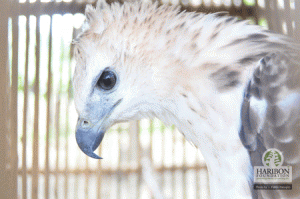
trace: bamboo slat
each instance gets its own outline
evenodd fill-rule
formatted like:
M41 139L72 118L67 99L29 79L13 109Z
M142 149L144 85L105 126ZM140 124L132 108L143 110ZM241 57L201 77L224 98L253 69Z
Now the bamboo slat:
M290 1L284 1L284 12L285 12L284 16L282 16L284 19L287 25L287 34L292 37L294 37L294 33L292 25L292 19L291 14Z
M59 90L56 99L55 116L55 136L55 150L56 154L55 167L55 185L54 185L55 195L56 199L58 196L58 178L59 176L57 171L59 170L59 142L60 124L60 105L61 101L60 96L60 92ZM61 88L61 84L60 82L59 88Z
M99 161L97 167L97 185L98 189L97 194L97 198L100 199L102 198L101 193L102 188L101 190L102 185L101 187L102 183L101 185L102 181L102 172L101 170L102 166L101 161ZM101 152L102 146L101 144L98 149L98 154L102 155L101 154Z
M130 145L131 149L129 151L131 154L130 163L130 167L138 169L139 165L141 165L141 148L139 140L139 122L137 121L132 121L131 123L130 121L129 127L130 141ZM136 186L135 190L136 190L134 198L138 198L139 196L139 184L136 184Z
M84 198L88 198L88 194L89 190L88 192L89 188L88 186L89 182L89 177L85 172L84 181L85 179L84 184L84 191L83 195L84 193ZM86 157L85 161L86 159L86 165L85 170L87 173L88 168L89 170L88 158Z
M274 11L272 13L272 22L274 26L274 30L279 33L283 34L282 23L284 16L280 17L279 18L280 14L279 16L280 11L278 1L274 1L273 4L274 2Z
M274 25L273 21L272 20L273 15L272 8L272 3L271 5L270 1L265 1L265 9L262 11L260 12L265 12L266 14L266 18L268 22L268 27L270 30L274 30L277 28ZM270 11L266 12L264 11L268 10Z
M173 151L172 156L172 165L176 164L175 163L175 159L176 157L174 152L175 150L175 146L176 148L175 144L176 140L175 134L176 130L174 126L172 126L172 147ZM176 184L175 179L175 172L172 172L172 193L171 197L173 198L174 197L174 193L176 189L175 188Z
M69 127L69 111L71 100L71 81L68 88L67 99L66 112L65 116L66 120L65 127L65 170L67 171L69 168L68 153L69 155L69 143L68 141L70 128ZM69 180L68 176L69 176L67 172L66 171L64 178L65 176L65 181L64 188L65 190L64 195L65 193L64 198L66 198L68 194L68 186ZM71 56L72 52L71 51L71 47L70 50L68 53L69 54L68 56L70 59L68 64L69 68L68 73L68 79L71 80L72 78Z
M140 139L141 133L141 128L139 120L135 125L133 130L138 130L134 133L139 135L137 137L138 145L138 149L139 151L137 159L138 157L138 165L137 169L139 169L141 164L141 158L143 153L142 151ZM140 174L141 173L141 169L138 174L137 181L137 192L136 194L138 199L141 195L141 190L139 185L141 184L142 178Z
M8 161L7 157L8 151L7 139L8 131L8 119L7 115L9 114L7 107L8 99L8 93L7 95L8 87L8 82L9 78L8 75L8 23L9 9L7 9L10 5L8 0L1 1L0 12L0 29L1 31L0 44L1 42L0 49L0 92L2 96L0 99L0 122L1 126L0 131L0 159L3 161L0 161L0 192L3 197L7 198L11 198L13 195L8 186L7 181L9 178L9 174L7 169Z
M50 121L51 114L50 116L52 93L52 72L51 68L52 54L52 17L50 17L50 25L49 38L48 57L48 73L47 92L47 108L46 112L47 116L46 127L46 139L45 158L45 172L46 170L45 177L45 199L48 199L49 197L49 146L50 140L49 142L50 136L50 125L51 119Z
M40 17L36 17L36 49L35 53L36 59L36 66L35 71L36 71L35 75L34 90L35 99L34 104L35 105L34 110L34 124L33 145L33 158L32 163L33 161L32 169L33 167L32 184L32 197L33 199L37 199L38 197L38 189L39 189L38 185L39 175L38 177L39 163L39 114L40 94L39 82L40 78L40 25L39 27L40 21Z
M183 163L182 165L184 168L187 167L186 157L187 157L186 145L187 143L184 137L184 136L181 137L182 141L181 141L183 144ZM187 182L186 174L187 174L185 169L183 172L182 182L183 180L183 198L188 198L187 191L187 187L186 180Z
M276 31L274 32L282 33L282 22L281 18L279 18L281 12L280 11L278 7L279 6L277 1L270 1L270 2L269 6L270 4L269 10L270 8L271 18L269 20L272 24L272 30Z
M116 188L117 194L117 198L121 198L121 187L120 187L122 175L118 174L120 175L117 175L117 190ZM118 135L118 139L116 140L118 143L119 154L121 154L122 153L121 148L121 138L120 140L121 130L122 130L120 125L118 125L117 131ZM121 155L119 155L118 158L118 164L116 169L118 170L122 169L121 164Z
M25 199L27 198L27 173L26 175L27 167L27 127L28 119L27 121L28 105L28 79L29 59L29 43L30 35L29 37L30 32L29 31L30 27L29 20L29 16L26 16L26 42L25 69L24 88L24 94L23 123L23 129L22 142L23 146L22 151L22 167L23 171L22 178L22 198Z
M12 57L11 74L10 105L10 145L11 171L10 184L13 198L17 198L17 180L18 160L18 155L17 151L18 147L18 75L19 65L18 61L19 53L18 47L19 41L19 33L18 22L19 18L17 14L19 9L18 2L16 1L12 1L14 6L12 11L15 14L12 18Z
M295 0L295 12L294 10L295 14L294 18L295 22L295 37L298 42L300 42L300 11L299 13L300 7L300 1Z
M153 160L153 142L155 142L155 140L153 140L153 135L154 127L153 120L150 120L150 128L149 126L150 130L149 128L150 138L150 143L149 147L150 146L148 150L150 150L147 152L150 152L146 155L149 155L150 159Z
M258 24L259 18L259 11L258 0L255 0L254 10L255 12L253 15L255 24Z
M163 149L161 153L162 153L162 157L161 162L162 162L161 167L163 169L165 168L165 164L166 152L164 149L164 147L166 144L166 137L165 126L162 124L161 123L160 129L161 135L162 133L161 137L162 141L161 140L162 149ZM161 191L165 190L164 184L165 182L165 177L163 177L160 182L160 187L163 187ZM165 174L163 171L162 175L164 176Z

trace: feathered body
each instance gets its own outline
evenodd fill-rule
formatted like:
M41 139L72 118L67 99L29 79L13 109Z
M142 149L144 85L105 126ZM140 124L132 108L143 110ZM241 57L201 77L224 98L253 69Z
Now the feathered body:
M291 196L299 199L299 175L295 178L298 184L293 184L293 191L253 191L253 166L261 166L261 155L265 149L278 146L283 136L273 136L272 132L267 131L273 123L267 120L273 112L277 118L274 125L278 127L278 122L283 116L273 109L291 94L298 100L299 85L298 46L285 37L264 30L260 27L221 13L208 14L180 12L178 7L140 2L108 5L103 1L99 1L96 8L89 6L85 9L87 18L82 34L75 40L77 64L74 77L75 104L80 117L86 119L93 124L105 117L105 130L114 123L147 117L156 117L168 124L175 124L188 140L200 149L206 160L208 166L212 198L240 198L265 197L269 194L270 198ZM259 60L272 53L285 54L281 63L275 55L268 60L277 60L279 66L269 67L280 68L282 64L290 63L284 70L275 69L271 75L281 76L272 80L263 77L260 81L265 81L263 85L257 80L263 76L256 75L265 68L259 65ZM104 68L111 68L118 73L118 83L116 88L110 92L104 92L94 87ZM293 124L289 126L296 149L291 156L298 158L292 162L286 162L299 170L299 136L297 123L299 119L295 116ZM107 111L100 107L113 107L113 111L105 115ZM281 147L285 157L289 157L289 152ZM270 94L269 89L279 87L279 89ZM241 120L253 114L254 119ZM260 158L256 165L252 165L256 158ZM291 117L290 112L282 120L286 122L286 117ZM254 116L256 112L262 113L260 117ZM254 152L259 155L252 160ZM245 101L245 93L249 94ZM255 89L261 92L255 93Z

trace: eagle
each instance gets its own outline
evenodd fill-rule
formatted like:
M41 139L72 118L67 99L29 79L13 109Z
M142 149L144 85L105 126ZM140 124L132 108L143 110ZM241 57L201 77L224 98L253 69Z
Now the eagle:
M78 37L74 40L76 64L73 80L75 108L79 116L76 129L76 140L80 149L87 155L93 158L100 159L94 152L101 142L106 131L115 123L156 117L168 125L174 124L185 138L199 149L205 158L209 172L210 194L213 199L256 198L300 198L300 69L300 45L286 36L269 31L223 12L207 14L181 11L178 6L160 5L156 2L143 3L139 1L107 4L104 0L99 0L95 7L87 5L85 12L86 20ZM254 188L254 167L263 165L262 155L269 149L277 149L282 155L283 165L292 168L292 189L263 190Z

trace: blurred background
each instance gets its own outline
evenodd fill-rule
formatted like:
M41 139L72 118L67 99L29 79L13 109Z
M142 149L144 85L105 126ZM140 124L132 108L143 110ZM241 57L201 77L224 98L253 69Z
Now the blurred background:
M0 102L1 106L0 113L1 126L0 143L0 198L87 198L202 198L209 198L208 174L205 162L200 152L183 138L174 126L166 127L158 120L144 120L119 124L112 127L106 135L97 153L105 159L100 161L89 158L80 151L75 140L75 127L77 120L77 116L74 105L71 80L74 67L74 62L71 42L79 31L84 19L84 10L87 3L95 5L95 1L75 0L1 0L0 15ZM300 29L300 1L296 0L164 0L160 3L181 5L183 10L202 12L228 11L230 14L283 34L287 34L299 41Z

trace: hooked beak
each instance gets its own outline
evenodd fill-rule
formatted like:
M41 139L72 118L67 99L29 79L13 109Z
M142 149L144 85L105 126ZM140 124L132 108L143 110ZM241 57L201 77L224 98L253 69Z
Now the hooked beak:
M77 125L76 134L76 140L79 147L84 153L90 157L97 159L103 159L94 153L94 151L97 149L101 142L104 136L105 132L105 131L101 129L101 125L93 125L95 126L91 128L87 128L81 127L82 120L79 120Z
M84 153L90 157L97 159L103 159L94 153L94 152L98 147L100 144L104 136L106 129L106 127L110 127L103 124L107 122L105 122L112 112L116 107L118 105L121 103L122 99L120 99L113 105L104 117L99 122L94 125L83 119L79 119L77 123L76 136L76 140L79 147Z

